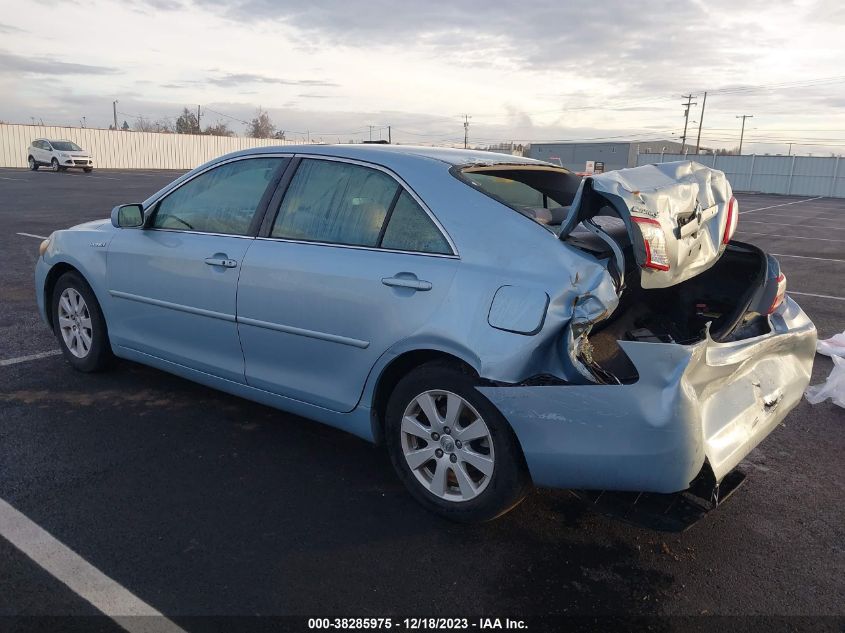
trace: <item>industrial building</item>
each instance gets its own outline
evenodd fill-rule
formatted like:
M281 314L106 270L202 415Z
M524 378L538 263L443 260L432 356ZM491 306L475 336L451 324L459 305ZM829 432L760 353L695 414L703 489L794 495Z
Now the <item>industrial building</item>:
M532 143L525 154L529 157L558 164L576 172L588 171L587 166L588 162L592 162L596 171L607 171L637 166L637 155L641 153L683 153L681 143L665 140L650 140L648 141L600 142L570 142ZM690 151L690 145L686 144L687 150Z

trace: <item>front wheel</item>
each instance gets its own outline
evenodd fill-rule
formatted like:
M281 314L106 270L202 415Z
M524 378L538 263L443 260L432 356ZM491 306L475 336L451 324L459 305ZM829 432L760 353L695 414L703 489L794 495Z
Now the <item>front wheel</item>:
M83 168L83 170L86 173L91 173L93 170L93 168L89 167Z
M414 370L401 380L388 401L386 421L386 441L391 460L400 478L413 496L428 509L449 519L467 523L477 523L494 519L516 506L530 490L530 481L519 444L510 426L499 412L475 387L475 380L453 368L437 364L428 364Z
M76 369L83 372L95 372L107 368L113 358L104 317L94 294L87 282L77 272L67 272L59 278L54 288L51 302L54 331L66 360Z
M39 165L38 164L31 155L28 158L28 166L30 170L34 171L38 170Z
M56 158L53 158L51 162L51 169L54 173L59 171L59 164Z

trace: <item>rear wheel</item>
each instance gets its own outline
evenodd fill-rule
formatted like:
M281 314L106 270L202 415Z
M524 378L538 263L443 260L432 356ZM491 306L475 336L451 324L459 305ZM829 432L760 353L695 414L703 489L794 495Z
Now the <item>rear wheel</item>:
M387 405L386 440L392 462L400 478L414 497L428 509L449 519L469 523L488 521L506 513L522 500L531 487L522 453L512 429L500 413L475 387L475 380L455 369L439 364L429 364L416 369L403 378L394 390Z
M30 170L34 171L38 170L39 165L38 164L31 155L28 158L28 166Z
M53 158L51 162L51 169L54 173L59 171L59 164L56 158Z
M113 358L104 317L94 294L87 282L77 272L67 272L60 277L54 288L51 302L54 331L66 360L76 369L83 372L91 372L103 370L109 365Z

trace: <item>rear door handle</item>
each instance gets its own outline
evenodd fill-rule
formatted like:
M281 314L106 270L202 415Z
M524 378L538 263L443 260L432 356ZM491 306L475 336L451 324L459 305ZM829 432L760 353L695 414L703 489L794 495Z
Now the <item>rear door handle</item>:
M204 260L207 265L224 267L227 268L233 268L237 267L237 261L232 259L221 258L217 258L211 257Z
M386 277L381 280L384 285L388 286L413 289L419 291L426 291L431 290L432 286L431 282L414 278L398 277Z

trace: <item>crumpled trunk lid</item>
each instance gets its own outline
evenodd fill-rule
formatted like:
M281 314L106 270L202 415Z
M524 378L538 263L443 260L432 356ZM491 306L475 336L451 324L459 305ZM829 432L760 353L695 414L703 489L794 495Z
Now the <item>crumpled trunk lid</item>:
M584 179L571 205L570 211L562 227L560 237L565 239L582 221L589 225L593 217L615 212L625 223L633 248L634 256L642 271L641 286L646 289L667 288L689 279L713 266L725 250L724 237L731 234L735 227L738 209L725 173L691 161L677 161L614 171Z

